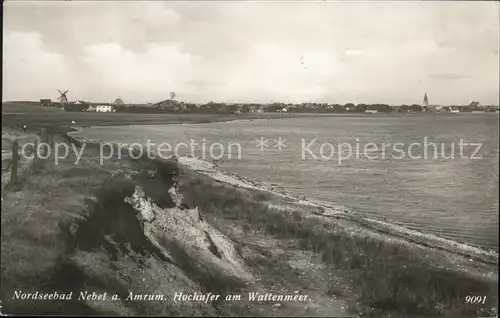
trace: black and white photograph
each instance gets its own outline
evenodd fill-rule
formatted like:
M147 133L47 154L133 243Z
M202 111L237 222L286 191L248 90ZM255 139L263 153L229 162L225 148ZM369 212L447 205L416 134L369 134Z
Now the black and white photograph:
M2 79L2 135L0 316L270 317L475 318L498 318L500 41L500 1L337 1L327 0L123 1L5 0L3 4Z

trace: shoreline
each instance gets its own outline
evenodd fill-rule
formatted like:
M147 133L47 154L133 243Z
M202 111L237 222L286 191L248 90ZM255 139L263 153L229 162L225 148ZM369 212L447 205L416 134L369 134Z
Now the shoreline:
M364 216L342 205L308 198L295 196L266 185L266 182L261 180L255 181L247 177L224 171L208 161L188 156L178 157L178 163L187 168L202 174L214 180L225 184L248 189L266 192L289 201L294 205L317 209L313 214L317 218L344 220L354 223L363 230L376 232L390 240L395 239L404 244L412 245L444 251L459 256L469 258L471 262L475 261L490 265L498 263L499 253L492 249L487 249L474 245L456 241L433 234L407 228L397 224ZM69 139L73 139L80 143L84 141L91 144L98 145L94 140L81 140L76 135L84 130L79 127L71 127L72 131L65 134ZM257 120L268 120L263 118Z
M271 188L266 187L263 183L249 180L245 177L219 170L212 164L206 161L199 159L187 157L179 157L179 163L195 171L203 174L215 180L226 184L266 192L287 199L292 200L295 204L322 209L313 213L317 216L327 218L340 218L354 222L360 226L372 230L378 230L384 234L399 237L408 241L409 244L413 243L454 253L467 257L476 258L476 260L489 264L496 264L499 255L496 251L455 241L438 236L434 234L411 229L392 223L371 218L366 217L341 205L335 205L329 202L325 202L309 198L303 198L291 195L285 192L279 192ZM206 168L212 166L209 170Z
M377 231L384 234L404 239L410 243L414 243L451 252L457 253L460 255L489 263L499 257L499 252L493 249L487 249L473 244L456 241L423 231L410 229L400 225L382 220L369 218L347 208L341 204L337 204L315 200L311 198L305 198L291 195L286 193L282 190L276 190L272 186L268 186L266 182L261 180L256 181L246 177L230 173L226 171L217 170L214 164L200 159L190 158L198 162L192 169L206 175L209 175L212 179L239 187L242 187L270 193L286 199L295 201L297 204L316 207L324 211L315 215L318 217L340 219L340 218L347 219L358 224L362 227ZM51 133L61 134L68 137L77 135L85 129L91 129L97 127L117 127L140 126L149 125L153 126L174 125L192 125L201 124L234 123L256 121L262 121L275 119L298 118L284 115L271 118L232 119L224 121L198 122L183 122L177 123L121 125L104 126L100 125L78 126L59 126L48 129ZM205 166L209 165L213 171L198 171L199 167ZM95 140L85 140L86 143L93 144L97 144ZM316 117L316 113L311 116L306 115L298 117ZM190 157L182 157L184 161Z

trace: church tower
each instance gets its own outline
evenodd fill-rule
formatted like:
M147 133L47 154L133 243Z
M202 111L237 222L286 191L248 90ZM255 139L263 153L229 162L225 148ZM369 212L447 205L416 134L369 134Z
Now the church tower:
M423 106L426 107L429 105L428 100L427 94L425 93L423 100Z

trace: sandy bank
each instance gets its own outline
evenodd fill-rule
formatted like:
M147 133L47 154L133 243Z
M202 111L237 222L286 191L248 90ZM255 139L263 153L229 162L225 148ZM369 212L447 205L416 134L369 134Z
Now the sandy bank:
M214 165L208 162L199 159L187 157L180 157L179 162L187 167L210 177L215 180L238 187L264 191L289 200L295 204L301 206L306 206L319 208L313 213L319 216L329 218L339 218L352 221L364 227L368 230L375 230L388 235L393 238L395 237L403 239L409 244L420 244L432 248L436 248L468 257L475 261L479 261L492 264L496 264L498 260L498 253L492 250L486 250L433 235L410 229L401 226L378 220L367 218L339 205L335 206L329 203L308 199L303 199L273 190L273 189L238 176L218 171Z

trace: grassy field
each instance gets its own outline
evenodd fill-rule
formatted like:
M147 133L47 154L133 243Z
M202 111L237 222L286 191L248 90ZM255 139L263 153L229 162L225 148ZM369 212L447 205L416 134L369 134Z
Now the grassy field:
M320 285L320 279L303 274L303 279L297 279L297 273L309 270L308 266L291 267L284 256L274 255L274 248L248 244L248 239L235 237L230 233L226 233L237 249L239 257L257 278L253 284L246 285L234 279L214 274L217 263L209 270L211 264L202 262L184 246L173 245L166 237L160 236L161 245L166 247L174 259L174 263L162 258L145 235L145 229L124 203L124 199L138 182L146 183L148 191L160 191L165 185L149 179L139 181L151 167L141 161L109 161L101 167L90 150L78 166L74 166L74 158L69 157L55 166L50 160L37 162L28 173L22 176L20 185L9 187L2 193L2 274L2 311L14 314L77 314L92 315L99 314L122 315L256 315L326 315L330 313L344 314L347 310L346 300L335 300L341 304L333 306L328 295L304 288L310 285ZM266 290L277 294L287 290L290 294L299 289L302 293L316 294L318 303L313 305L294 303L277 307L275 302L252 304L247 300L217 303L173 302L172 292L199 293L211 292L216 294L262 292ZM120 295L121 301L98 302L86 301L38 301L13 299L14 292L49 292L56 290L63 293L86 291ZM164 302L132 301L123 300L130 291L145 294L165 294L169 296ZM185 170L181 175L181 184L187 184L197 178ZM172 206L160 198L166 195L162 192L152 196L158 204ZM222 223L211 223L208 219L206 227L218 227ZM175 231L171 223L169 229L157 233ZM224 251L224 246L219 244L217 250ZM126 177L135 173L138 177Z
M37 129L41 127L46 127L52 130L63 131L67 131L68 127L131 125L136 125L147 124L152 125L167 124L190 123L203 123L258 119L275 118L305 117L314 115L308 114L294 114L268 113L248 113L235 115L231 114L152 114L126 113L98 113L76 112L69 112L56 108L36 106L31 104L17 103L4 103L2 106L2 127L22 128L25 124L30 129Z
M498 280L442 266L447 254L441 251L403 245L350 230L350 225L340 220L328 221L314 216L308 207L295 205L269 193L230 186L184 168L180 170L180 190L188 207L197 207L205 224L227 238L237 251L235 256L254 277L252 284L214 274L215 269L225 268L224 257L217 261L223 248L222 243L215 243L215 263L206 263L204 259L193 257L187 245L173 244L168 236L158 233L177 233L176 222L169 221L165 228L155 234L160 245L170 252L174 262L165 259L146 234L147 225L138 221L124 201L138 184L143 185L152 201L168 209L172 204L163 200L169 185L147 178L151 171L161 171L164 167L142 160L106 160L106 165L100 165L92 148L87 147L79 165L75 166L72 154L57 165L52 160L38 161L22 177L19 185L7 187L2 193L1 274L1 292L3 312L15 314L153 315L268 316L336 316L359 315L371 317L495 317L498 304ZM176 302L170 296L164 302L123 300L130 291L151 294L171 294L178 291L204 293L240 293L244 295L249 292L298 293L310 295L312 302L279 302L252 303L248 301L200 303ZM68 115L82 115L76 122L87 120L89 125L97 125L108 120L119 126L136 119L149 123L179 123L179 117L167 115L159 120L146 115L87 117L99 114L62 113L36 121L37 114L27 112L7 120L6 125L12 127L17 117L35 127L45 126L63 132ZM15 290L29 292L79 292L83 290L119 295L122 301L33 301L12 299ZM485 304L467 304L466 296L486 296ZM181 116L186 123L220 118ZM63 137L56 135L54 141L66 141ZM489 266L496 272L496 264Z

